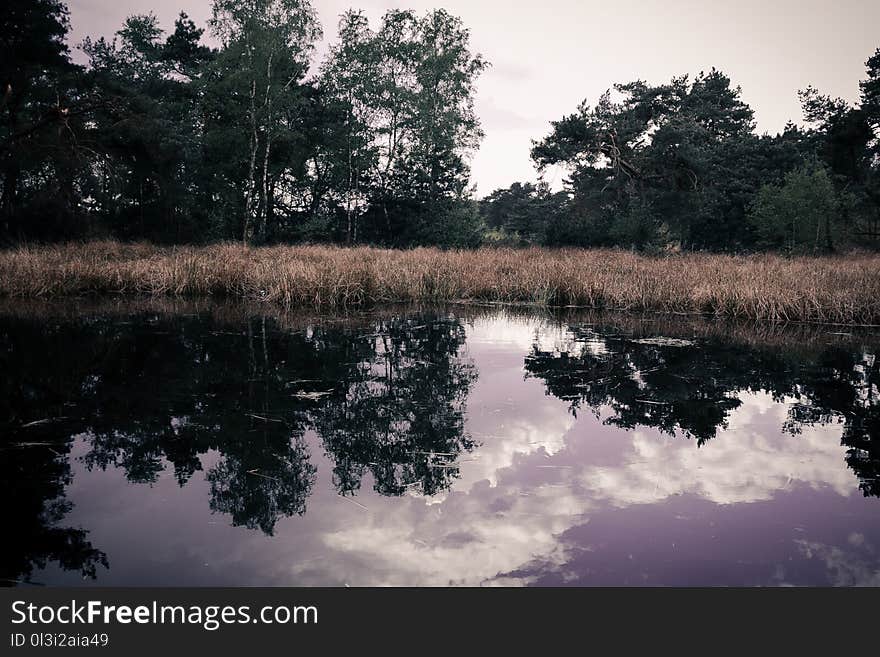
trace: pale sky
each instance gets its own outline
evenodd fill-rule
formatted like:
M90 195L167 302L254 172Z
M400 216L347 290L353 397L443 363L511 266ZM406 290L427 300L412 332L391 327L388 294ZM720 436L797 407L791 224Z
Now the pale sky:
M479 197L515 182L537 179L529 154L531 140L545 136L550 121L572 112L583 98L593 103L611 84L639 79L661 84L676 75L718 67L742 87L744 100L754 108L759 132L777 133L788 120L801 120L797 91L811 84L827 94L853 100L858 98L858 82L864 75L864 62L880 45L880 0L725 0L403 0L313 0L326 35L317 55L322 58L329 40L335 40L338 15L348 8L364 8L376 27L384 10L397 7L422 11L441 7L461 17L471 32L472 48L493 63L479 80L476 107L486 136L472 163L472 175ZM71 46L88 36L111 35L128 15L153 11L168 29L181 9L202 27L210 14L211 0L68 0L72 22ZM551 172L546 178L557 185L562 174Z

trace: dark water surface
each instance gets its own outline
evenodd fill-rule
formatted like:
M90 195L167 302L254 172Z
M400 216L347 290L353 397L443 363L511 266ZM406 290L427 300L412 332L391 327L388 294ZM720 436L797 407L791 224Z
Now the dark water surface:
M541 313L460 307L426 310L394 308L346 316L266 315L258 308L201 304L6 304L0 310L0 473L4 514L0 575L6 583L130 585L880 585L880 334L825 327L742 326L699 320Z

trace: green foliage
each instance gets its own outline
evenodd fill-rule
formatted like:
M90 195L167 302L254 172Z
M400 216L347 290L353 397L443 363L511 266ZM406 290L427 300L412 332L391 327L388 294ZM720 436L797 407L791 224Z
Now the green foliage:
M794 232L794 249L817 248L815 233L818 228L822 248L853 242L860 236L879 237L880 189L877 184L880 161L875 154L880 135L876 118L876 80L880 66L880 51L868 63L869 78L862 83L863 104L856 108L808 89L800 94L806 120L815 127L805 130L790 124L778 136L755 136L752 112L724 74L714 69L691 80L686 76L672 79L667 85L652 86L641 81L616 85L592 107L583 102L577 112L553 123L551 134L533 146L532 156L539 168L562 164L569 172L567 188L572 198L559 225L546 231L556 242L648 248L675 246L686 249L731 250L762 248L792 248L791 234L787 242L780 241L778 227L769 217L770 205L796 201L797 175L780 191L784 177L818 158L829 171L809 174L820 178L823 203L813 211L836 215L814 219L803 219L801 228L813 230L812 242ZM760 210L760 221L748 215L754 203ZM789 207L786 216L802 210Z
M424 223L418 242L427 245L434 245L446 247L473 248L480 246L486 229L480 220L478 203L471 201L451 201L440 206L436 211L436 216L430 217Z
M222 43L210 75L205 79L206 93L213 99L210 129L218 129L225 138L212 142L216 149L208 162L223 164L214 179L219 194L239 200L240 234L242 241L265 241L273 233L277 200L302 194L308 187L297 174L304 172L311 149L303 147L311 135L300 125L308 95L304 81L316 40L322 35L314 9L307 0L214 0L211 31Z
M64 40L68 29L66 5L54 0L14 0L4 14L1 71L6 92L2 108L3 237L62 237L97 232L175 242L238 238L248 243L292 240L464 245L479 243L481 226L470 198L468 156L482 137L473 108L474 84L487 63L469 50L469 34L459 19L440 9L421 16L406 10L389 10L375 32L361 12L348 12L341 18L340 35L316 77L307 78L321 29L309 0L214 0L210 29L220 48L213 50L200 43L204 32L182 13L167 36L155 14L130 16L113 38L86 39L83 45L90 62L85 69L70 65Z
M80 92L76 85L76 68L70 61L65 39L69 28L67 5L57 0L7 0L0 11L0 174L2 181L0 192L0 241L23 237L28 233L42 236L52 233L65 235L65 222L76 206L78 194L76 175L83 169L71 131L58 131L57 126L79 127L82 113L77 105Z
M473 244L475 222L467 204L469 171L465 155L477 146L482 135L473 107L474 82L488 64L469 50L469 34L459 19L440 9L419 17L409 10L389 10L374 33L361 12L347 12L340 21L339 40L322 69L321 84L343 116L334 145L336 155L330 158L329 176L338 181L336 203L344 211L346 242L365 240L391 244L412 243Z
M822 166L815 165L801 167L787 174L782 185L765 185L759 191L749 217L761 245L770 248L785 250L791 253L811 251L831 250L836 229L835 222L839 212L835 191L829 176Z
M83 46L90 60L89 76L101 101L92 115L94 128L88 132L101 167L96 177L94 198L103 215L106 228L117 235L149 237L161 241L197 241L205 229L206 217L195 191L200 180L202 152L199 141L199 105L193 77L212 56L212 52L198 43L202 33L184 13L178 16L173 33L166 38L155 15L130 16L112 41L86 39Z
M616 85L613 91L622 99L615 102L609 90L594 107L582 103L577 112L554 123L551 134L533 147L532 155L538 166L563 165L571 171L568 186L573 198L571 206L578 217L574 222L589 232L573 243L616 244L641 248L662 241L680 244L686 248L731 248L741 239L747 205L755 191L767 178L756 178L756 172L766 173L767 160L778 157L784 143L792 143L791 133L774 139L753 136L753 111L740 99L740 92L723 73L714 69L691 80L686 76L674 78L667 84L653 87L641 81ZM779 177L782 172L772 171L768 175Z
M532 156L539 169L559 165L568 172L564 191L553 192L544 184L516 183L476 203L471 197L469 160L483 134L474 107L477 80L489 64L471 49L469 31L458 18L441 9L424 13L392 8L373 26L363 12L350 10L340 17L338 36L319 67L312 67L321 28L310 0L214 0L209 28L218 48L203 45L204 30L182 13L167 35L155 14L129 16L113 38L85 39L86 68L71 63L65 41L69 27L67 8L61 0L7 0L0 15L0 240L55 239L104 234L176 243L236 239L249 243L329 241L353 244L471 246L487 240L496 243L728 251L780 248L798 250L880 244L880 49L868 60L857 106L809 88L800 93L807 128L790 124L778 135L755 135L753 113L729 78L717 69L655 85L639 80L619 85L552 124L550 134L533 144ZM804 210L803 175L822 178L814 192L834 201Z
M614 217L608 232L610 239L614 244L636 248L644 249L657 240L657 228L659 221L651 207L638 198L633 198L630 202L626 211L620 213Z
M544 244L556 239L552 233L564 216L564 209L568 201L568 196L564 193L552 193L546 184L515 183L508 188L495 190L480 202L480 212L486 226L497 231L494 236L493 240L514 244Z

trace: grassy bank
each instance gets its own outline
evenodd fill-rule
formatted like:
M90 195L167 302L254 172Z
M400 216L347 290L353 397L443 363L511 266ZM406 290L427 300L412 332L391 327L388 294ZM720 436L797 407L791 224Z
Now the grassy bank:
M428 249L396 251L362 247L350 249L321 246L247 248L236 244L165 248L146 244L93 243L45 247L23 247L0 251L0 295L11 297L53 297L94 293L230 297L275 304L283 307L342 306L405 301L441 302L465 300L686 313L703 313L752 319L869 324L880 324L880 255L788 259L773 255L743 257L695 254L657 258L610 250L551 249L451 251Z

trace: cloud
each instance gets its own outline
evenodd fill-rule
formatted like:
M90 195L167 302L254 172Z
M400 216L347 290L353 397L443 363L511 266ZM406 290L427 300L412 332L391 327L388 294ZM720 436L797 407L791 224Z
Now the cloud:
M633 431L630 458L627 463L615 466L586 468L580 477L584 487L597 497L618 506L659 502L673 495L694 494L719 504L745 503L771 499L777 491L789 489L797 481L815 488L826 486L840 495L846 496L858 490L858 482L845 465L846 448L839 441L839 426L814 427L798 436L779 435L787 410L786 405L774 402L766 392L738 393L743 405L731 415L729 428L697 450L692 443L678 439L658 438L654 432Z
M480 460L462 465L462 480L436 505L414 496L350 525L333 527L320 538L328 556L321 566L293 567L294 580L315 583L340 580L352 585L457 585L528 584L533 570L564 572L571 551L563 536L567 530L587 524L594 513L616 507L659 504L673 496L688 494L723 506L767 500L799 483L846 497L857 491L857 482L846 467L835 427L810 428L798 437L779 435L786 408L761 393L743 394L743 405L732 414L729 428L700 449L694 442L649 431L622 432L605 426L589 415L572 424L557 422L552 407L536 409L531 425L524 413L503 421L506 428L479 450ZM858 571L859 581L870 581L871 573ZM836 551L822 552L836 559Z
M857 586L876 587L880 586L880 569L877 568L876 555L872 545L865 543L864 537L860 534L853 534L849 536L848 546L833 546L822 543L798 539L796 543L802 554L808 559L814 559L823 563L827 569L831 586Z
M536 132L543 127L541 122L501 105L497 103L493 97L478 100L476 104L477 113L483 126L492 126L492 131L516 131L527 130L531 132Z
M789 509L818 493L832 504L823 513L836 513L845 504L863 502L840 441L840 425L806 427L796 437L780 432L789 406L762 392L737 392L743 403L730 414L728 426L704 445L646 428L626 432L587 412L573 418L566 403L546 393L542 380L524 377L523 356L536 341L544 350L564 346L571 336L554 322L498 315L468 326L467 354L476 364L480 375L467 401L466 428L481 445L460 457L460 476L446 494L428 498L415 495L384 497L374 492L367 476L355 504L340 498L332 484L333 461L325 454L318 436L310 430L305 437L319 475L305 515L279 521L274 538L229 525L228 517L206 515L209 483L196 477L179 489L169 469L154 487L130 486L120 470L86 472L79 461L67 496L75 503L67 521L91 529L90 539L108 553L113 567L100 583L120 583L147 576L164 582L209 581L224 583L320 585L524 585L534 582L534 573L556 572L562 579L583 574L573 556L605 541L628 549L645 534L627 532L627 523L671 515L674 501L700 502L694 523L669 529L669 539L694 541L703 521L723 518L720 507L734 505L745 526L776 511L763 501ZM868 536L858 535L863 516L854 515L849 522L850 540L843 546L828 546L826 536L799 536L801 558L822 559L843 583L875 582ZM766 547L760 533L742 538L745 546L764 557ZM784 517L780 536L792 546ZM211 453L202 458L206 469L218 455ZM75 458L86 448L79 439ZM736 570L725 561L724 573ZM650 543L642 552L660 548Z

